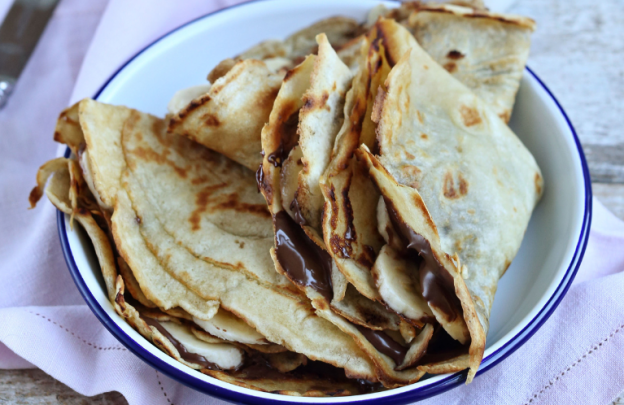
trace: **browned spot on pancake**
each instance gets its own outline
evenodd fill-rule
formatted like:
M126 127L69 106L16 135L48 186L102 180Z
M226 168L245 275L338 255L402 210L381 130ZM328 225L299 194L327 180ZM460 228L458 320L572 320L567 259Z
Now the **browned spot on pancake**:
M464 178L461 173L458 173L457 185L455 185L455 181L451 172L446 172L444 177L444 181L443 192L445 197L451 199L455 199L460 198L466 195L468 191L468 182Z
M335 230L337 226L338 214L338 206L335 195L335 189L333 184L332 183L330 189L329 193L330 199L330 204L332 213L330 221L331 229Z
M423 65L423 69L426 70L430 69L429 68L428 65Z
M536 193L539 195L542 193L542 186L543 182L542 178L540 174L536 172L534 180L535 184Z
M205 124L206 125L210 127L217 127L221 124L218 118L213 114L207 113L201 117L201 119Z
M382 110L386 95L386 91L379 85L377 94L372 109L371 120L376 123L380 123L379 122L381 118Z
M182 178L186 178L188 173L186 169L176 166L174 162L170 161L167 157L171 151L165 149L162 154L158 154L157 152L152 149L147 149L142 147L138 147L130 151L131 154L140 159L147 162L151 161L161 165L165 164L171 166L174 171Z
M176 128L178 126L182 124L183 120L195 110L212 100L210 96L206 94L200 98L192 100L185 108L172 118L169 122L168 128L168 132L173 132Z
M453 184L453 176L450 172L446 172L444 176L444 196L447 198L458 198L457 196L457 192L455 191L455 187Z
M415 156L412 154L408 152L405 152L405 157L408 159L415 159Z
M336 84L335 80L332 86L332 91L335 91L337 87L337 82Z
M235 192L221 196L216 199L217 201L210 207L213 211L226 209L230 209L239 212L245 212L255 214L264 217L270 218L270 214L266 205L264 204L251 204L239 201L239 194Z
M56 131L54 133L53 140L59 143L64 143L61 136L60 132Z
M208 186L206 187L196 195L195 203L196 207L189 217L189 221L191 224L191 229L195 231L200 229L201 215L207 210L211 195L217 190L228 185L225 183L219 183L219 184Z
M267 92L262 95L258 100L258 105L262 107L267 107L271 108L272 107L277 96L279 91L279 88L274 88Z
M511 261L507 260L505 260L504 268L503 272L503 276L504 275L510 266L511 265Z
M422 124L424 123L424 120L422 115L420 111L418 110L416 111L419 122Z
M243 242L242 240L239 244L239 246L242 250L244 248L245 244L244 240Z
M426 139L424 140L428 139L428 135L424 133L423 133L420 135L421 139Z
M388 40L388 34L384 30L385 26L382 24L376 24L377 28L378 28L377 33L379 42L380 42L384 45L385 55L387 62L392 68L398 61L393 59L391 50L389 49L392 42ZM379 50L379 44L377 44L377 50Z
M508 123L510 119L510 113L509 111L505 111L505 112L499 114L499 117L506 123Z
M445 64L442 67L450 73L452 73L456 71L457 69L457 67L455 63L453 62L449 62Z
M363 245L363 250L362 254L358 255L357 262L363 266L370 269L373 267L375 261L376 255L375 251L372 246L367 245Z
M315 98L311 96L304 96L304 104L302 108L303 111L306 112L322 108L326 105L329 95L327 91L323 91L323 92L320 98Z
M350 243L337 235L332 235L330 238L330 246L334 254L339 257L346 258L350 258L353 250Z
M464 124L468 127L481 123L482 121L478 111L474 108L463 105L460 108L460 113Z
M455 50L451 50L447 55L447 58L451 59L456 60L464 58L465 55L463 54L459 51Z
M414 188L417 188L418 181L421 171L418 167L411 165L404 165L401 169L402 172L413 184L410 185Z
M468 191L468 184L461 174L460 172L458 176L459 182L459 191L460 195L466 195Z
M151 126L151 129L153 133L160 137L166 132L167 124L164 120L160 119L154 119ZM136 133L137 138L142 141L142 134L138 133Z
M318 310L328 310L329 308L328 304L327 303L324 299L318 299L314 301L315 305L315 306L317 309Z

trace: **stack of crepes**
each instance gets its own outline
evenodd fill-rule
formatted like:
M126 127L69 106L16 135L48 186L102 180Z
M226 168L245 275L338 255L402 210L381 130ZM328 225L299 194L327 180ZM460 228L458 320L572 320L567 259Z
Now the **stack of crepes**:
M211 83L179 91L169 103L170 114L163 119L128 108L84 100L61 113L54 139L69 146L73 157L55 159L41 166L30 200L33 207L44 192L56 207L81 224L91 238L112 306L143 336L181 363L224 381L262 391L311 396L352 395L412 384L425 375L467 370L471 382L483 356L489 316L497 284L517 252L544 184L539 169L531 155L507 125L526 60L534 22L527 18L494 14L476 7L408 3L395 10L373 9L366 24L342 17L328 18L281 41L266 41L235 58L223 60L208 76Z

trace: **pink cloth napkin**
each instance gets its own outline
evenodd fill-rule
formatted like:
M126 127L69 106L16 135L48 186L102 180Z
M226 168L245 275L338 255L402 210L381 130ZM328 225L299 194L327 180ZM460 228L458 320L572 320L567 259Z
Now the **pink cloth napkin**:
M112 1L100 0L63 0L59 6L6 108L0 112L0 273L2 284L0 299L0 368L22 368L36 366L82 394L93 395L114 390L121 392L130 404L223 403L218 400L196 392L155 371L133 355L106 331L84 303L72 281L63 259L57 234L54 208L45 199L36 210L27 211L27 196L34 183L37 166L54 156L57 149L51 138L57 114L71 102L91 96L116 69L136 52L164 33L196 17L239 1L193 0L174 2L162 0ZM472 383L423 402L429 404L483 403L488 404L608 404L624 388L624 224L594 199L594 220L585 259L573 286L548 322L519 350ZM0 0L0 19L10 1Z

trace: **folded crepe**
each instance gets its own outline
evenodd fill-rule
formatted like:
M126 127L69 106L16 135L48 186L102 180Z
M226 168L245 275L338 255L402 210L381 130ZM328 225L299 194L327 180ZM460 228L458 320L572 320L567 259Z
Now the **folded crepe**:
M261 128L267 120L282 79L282 74L272 72L263 61L250 59L236 63L225 75L214 82L205 93L201 93L194 98L183 108L175 113L169 122L168 131L186 137L210 148L251 169L255 170L261 162L259 151ZM200 93L206 88L199 88Z
M183 137L167 133L167 121L131 109L84 100L62 113L55 137L77 151L77 159L54 160L43 166L38 176L38 185L30 196L34 204L45 191L56 205L95 232L99 229L104 238L92 235L112 303L120 314L143 335L173 357L190 366L223 379L227 370L237 368L240 372L228 374L227 380L240 385L280 389L280 381L253 382L259 378L252 371L249 356L278 354L287 351L300 353L299 357L263 358L285 373L284 392L301 395L338 395L359 393L364 388L346 378L360 378L373 382L377 380L371 363L347 334L316 315L308 300L283 276L275 272L269 252L273 237L271 219L262 196L257 193L253 172ZM330 380L304 365L307 360L319 360L344 369L346 377ZM93 214L81 206L80 200L89 201L88 207L103 219L99 228L87 222ZM241 351L250 352L245 363ZM132 290L130 298L125 292L126 285Z
M359 147L356 155L365 162L369 173L381 195L378 222L385 227L386 244L376 259L375 266L380 273L391 271L420 282L417 293L421 293L438 322L450 336L461 343L470 343L469 349L461 356L446 358L442 363L424 364L418 368L431 373L454 371L463 368L467 359L470 366L469 380L476 373L484 348L489 316L498 281L517 253L533 209L542 194L543 182L540 170L531 154L492 108L431 58L420 46L414 45L394 66L377 97L373 118L377 123L378 156L374 156L366 146Z
M509 121L516 95L529 54L530 36L535 28L535 23L531 18L515 15L494 13L487 10L480 1L452 1L441 3L403 2L399 7L392 9L377 7L371 10L368 17L368 24L372 26L379 17L394 19L410 31L424 50L438 63L490 105L493 110L505 121Z
M491 109L507 123L510 119L513 106L529 53L531 33L535 30L535 22L530 18L514 15L506 15L449 4L426 4L415 8L409 18L408 26L420 45L433 59L490 105Z

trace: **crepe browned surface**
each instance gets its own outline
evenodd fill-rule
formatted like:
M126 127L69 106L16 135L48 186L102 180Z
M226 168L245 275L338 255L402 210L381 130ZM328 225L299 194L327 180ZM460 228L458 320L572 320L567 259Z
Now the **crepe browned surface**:
M419 43L427 53L457 79L490 105L491 109L505 121L509 121L516 95L529 53L531 34L535 28L535 22L529 18L513 15L505 15L453 5L439 5L429 4L415 9L409 17L409 27Z

